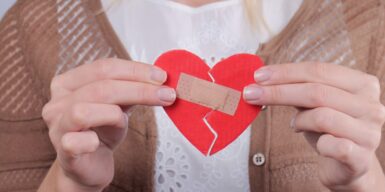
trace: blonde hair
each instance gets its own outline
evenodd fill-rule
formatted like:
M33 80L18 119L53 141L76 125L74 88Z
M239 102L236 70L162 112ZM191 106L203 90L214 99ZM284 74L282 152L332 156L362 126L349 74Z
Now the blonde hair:
M272 34L272 32L268 26L264 18L263 13L262 0L244 0L244 5L246 9L246 13L249 20L251 24L257 31L262 32L264 31L270 34Z

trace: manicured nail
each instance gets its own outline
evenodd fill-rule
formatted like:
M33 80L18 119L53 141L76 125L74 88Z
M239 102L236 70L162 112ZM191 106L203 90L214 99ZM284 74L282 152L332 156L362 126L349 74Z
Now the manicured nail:
M256 85L250 85L244 88L243 96L245 100L250 102L257 101L262 97L263 92L262 88Z
M129 114L125 113L122 115L124 115L124 119L125 127L129 126L128 125L129 118Z
M269 80L272 74L272 70L271 70L267 68L262 68L258 70L254 73L254 80L257 82L261 82Z
M157 93L158 94L158 98L163 101L166 102L173 102L176 98L176 93L174 89L165 87L160 89L159 89Z
M295 129L295 125L296 115L294 115L291 120L290 123L290 127L291 129Z
M160 83L161 84L165 82L167 78L167 73L161 69L155 66L151 69L151 80L157 83Z

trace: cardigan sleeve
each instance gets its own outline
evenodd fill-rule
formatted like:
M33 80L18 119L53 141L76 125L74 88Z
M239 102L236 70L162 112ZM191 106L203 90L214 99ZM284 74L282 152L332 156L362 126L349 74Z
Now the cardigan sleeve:
M368 68L369 73L376 75L379 79L382 87L381 101L385 104L385 93L384 95L385 89L385 0L378 0L380 1L378 9L378 20L377 22L378 24L376 28L377 29L374 38L373 36L372 47L371 45L372 50L373 50L371 55L370 53L371 64L369 70Z
M25 41L20 28L20 20L19 15L20 3L17 3L10 9L0 23L0 121L22 121L35 119L41 117L41 110L44 103L44 100L37 86L38 85L37 80L28 64L28 59L25 53L24 46Z
M30 63L25 50L25 38L22 34L23 28L21 28L20 9L23 8L22 1L18 1L6 14L0 22L0 191L36 191L39 186L56 155L48 137L46 125L41 117L41 110L44 104L44 98L37 84L37 77L30 68Z
M372 61L368 72L372 74L377 76L381 85L381 101L385 106L385 0L378 0L380 1L378 9L378 22L376 35L373 38L372 49L372 53L370 56ZM379 147L377 151L377 155L379 159L384 171L385 171L385 124L382 128L382 139Z

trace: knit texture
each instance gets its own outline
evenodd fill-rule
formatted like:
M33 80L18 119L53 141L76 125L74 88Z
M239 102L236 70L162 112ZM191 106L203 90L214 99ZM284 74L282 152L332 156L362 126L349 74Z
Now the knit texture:
M303 5L286 29L271 41L264 45L258 54L262 55L267 64L292 63L308 61L331 63L348 67L367 72L378 76L382 84L384 84L385 65L384 60L384 1L372 0L364 1L352 1L324 0L322 1L304 1ZM251 145L251 155L262 150L269 158L263 175L258 174L262 171L250 163L249 170L251 177L250 183L252 191L258 191L263 187L265 191L325 191L318 179L317 163L321 159L301 134L294 134L289 126L290 122L296 111L291 107L269 107L265 123L256 123L252 135L252 140L266 139L263 145L256 142L256 146ZM385 165L384 152L385 142L383 138L378 153L382 165ZM257 180L253 181L253 175L264 179L265 185L261 186ZM263 136L258 135L257 126L259 129L268 128Z

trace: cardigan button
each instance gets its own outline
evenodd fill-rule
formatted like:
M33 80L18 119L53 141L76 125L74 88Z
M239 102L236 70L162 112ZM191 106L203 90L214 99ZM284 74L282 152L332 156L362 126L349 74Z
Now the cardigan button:
M261 153L258 153L254 154L252 159L254 164L254 165L258 166L262 166L265 162L265 156Z

